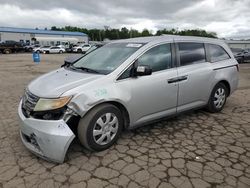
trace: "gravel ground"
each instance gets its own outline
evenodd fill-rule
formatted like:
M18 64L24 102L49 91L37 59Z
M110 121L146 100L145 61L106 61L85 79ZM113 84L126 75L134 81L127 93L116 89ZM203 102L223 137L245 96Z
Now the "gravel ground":
M211 114L203 110L193 111L175 118L163 121L131 131L125 131L117 144L104 152L90 152L81 147L76 139L70 147L65 163L59 165L47 162L30 153L23 145L19 137L19 128L17 118L17 108L19 99L28 83L34 78L42 74L59 67L62 63L67 54L59 55L41 55L42 62L38 65L32 63L32 54L20 54L4 55L0 54L0 128L0 187L94 187L159 187L163 188L174 187L195 187L199 188L208 187L237 187L250 188L250 64L244 64L240 66L240 88L228 100L224 110L217 114Z

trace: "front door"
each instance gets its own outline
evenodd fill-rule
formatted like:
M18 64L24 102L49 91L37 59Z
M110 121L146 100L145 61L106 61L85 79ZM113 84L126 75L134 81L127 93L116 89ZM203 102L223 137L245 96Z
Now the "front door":
M144 76L139 76L135 78L126 79L123 84L127 85L130 89L131 94L131 98L127 104L129 109L130 121L130 125L133 126L140 124L169 115L176 113L177 99L178 83L170 81L177 76L177 70L173 64L172 49L170 43L164 44L158 45L150 49L137 59L136 63L139 65L149 65L152 69L152 75Z

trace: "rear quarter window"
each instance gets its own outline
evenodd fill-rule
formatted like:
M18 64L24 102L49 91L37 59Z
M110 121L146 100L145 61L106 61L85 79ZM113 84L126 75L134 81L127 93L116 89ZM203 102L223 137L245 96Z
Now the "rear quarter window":
M210 58L211 62L216 62L228 59L230 59L230 57L228 53L226 52L224 48L218 45L214 44L208 44L208 51Z

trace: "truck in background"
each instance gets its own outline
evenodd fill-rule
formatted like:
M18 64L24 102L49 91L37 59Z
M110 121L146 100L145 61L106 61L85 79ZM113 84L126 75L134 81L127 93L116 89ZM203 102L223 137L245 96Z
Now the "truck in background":
M15 52L13 53L24 51L24 47L22 43L10 40L7 40L3 42L0 42L0 52L5 54L9 54Z

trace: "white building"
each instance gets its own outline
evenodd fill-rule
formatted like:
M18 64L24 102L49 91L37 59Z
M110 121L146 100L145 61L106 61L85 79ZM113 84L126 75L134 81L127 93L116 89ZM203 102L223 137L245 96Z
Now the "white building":
M32 29L19 28L5 27L0 27L0 41L12 40L15 41L24 43L28 45L30 44L51 45L64 45L80 43L88 43L88 35L84 33L78 32L55 31L50 30Z
M230 48L234 48L245 49L250 49L250 40L226 40L227 43Z

